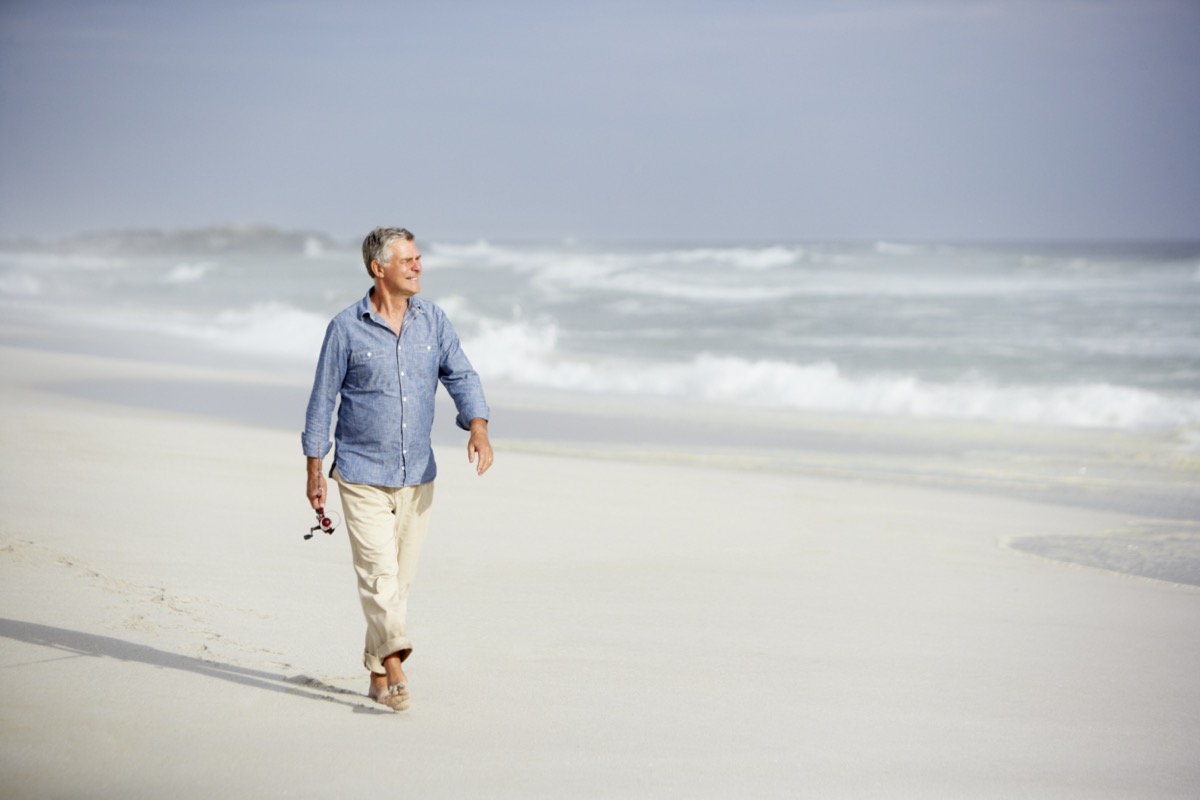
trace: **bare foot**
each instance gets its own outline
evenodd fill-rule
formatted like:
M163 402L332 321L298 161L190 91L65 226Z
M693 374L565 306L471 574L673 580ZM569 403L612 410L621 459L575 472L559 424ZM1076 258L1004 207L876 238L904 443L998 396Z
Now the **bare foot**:
M386 683L387 687L399 685L407 686L407 678L402 666L402 662L399 654L395 653L388 656L383 659L383 665L386 671Z
M371 673L368 697L397 711L405 710L411 706L407 684L407 678L402 668L399 654L393 654L382 659L386 673Z
M387 675L383 673L370 672L369 689L367 695L369 699L379 702L383 702L383 698L387 690Z

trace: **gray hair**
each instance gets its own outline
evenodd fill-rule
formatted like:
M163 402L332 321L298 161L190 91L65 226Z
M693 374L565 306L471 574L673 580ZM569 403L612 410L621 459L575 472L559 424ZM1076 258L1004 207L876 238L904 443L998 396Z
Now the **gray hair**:
M405 228L387 227L377 227L367 235L363 242L362 249L365 268L370 276L374 278L374 274L371 270L371 261L376 261L386 267L390 262L392 255L389 245L396 240L414 241L415 236Z

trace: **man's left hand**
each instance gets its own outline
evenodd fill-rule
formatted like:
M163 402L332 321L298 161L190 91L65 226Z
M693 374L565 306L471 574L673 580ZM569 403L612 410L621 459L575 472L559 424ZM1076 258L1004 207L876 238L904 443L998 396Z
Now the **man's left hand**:
M481 476L492 466L494 455L489 441L487 429L487 420L481 418L471 419L469 440L467 445L469 462L476 465L477 474Z

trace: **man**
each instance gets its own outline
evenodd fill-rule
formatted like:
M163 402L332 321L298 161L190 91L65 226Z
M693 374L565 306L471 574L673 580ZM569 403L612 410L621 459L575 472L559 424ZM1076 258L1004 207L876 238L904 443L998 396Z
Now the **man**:
M398 711L410 706L408 680L401 666L413 649L406 632L407 597L427 527L436 467L430 443L436 387L440 379L456 405L458 426L469 431L468 460L482 476L494 462L487 430L489 412L478 376L460 347L458 337L442 309L417 297L423 264L412 233L402 228L375 228L363 242L363 260L374 285L362 300L338 314L327 327L308 407L302 442L307 462L307 495L314 509L326 506L327 486L321 469L329 447L329 427L336 400L340 393L332 476L338 483L367 628L364 664L370 672L369 697Z

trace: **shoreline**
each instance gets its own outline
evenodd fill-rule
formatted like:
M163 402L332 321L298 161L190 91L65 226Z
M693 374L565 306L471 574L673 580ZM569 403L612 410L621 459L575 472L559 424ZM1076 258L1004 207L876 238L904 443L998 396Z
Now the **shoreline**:
M1032 425L886 418L731 408L653 398L649 400L535 391L502 386L494 407L493 439L502 451L540 456L723 470L963 492L1135 516L1117 525L1076 538L1013 534L1004 544L1015 552L1115 574L1200 586L1200 486L1191 478L1200 471L1200 457L1177 453L1169 437L1109 430L1047 428ZM225 368L63 352L37 358L40 350L0 345L0 361L60 359L87 377L38 381L32 389L87 403L300 434L309 386L294 370L265 373L238 365ZM448 458L463 437L453 423L453 406L441 390L432 441L441 460ZM1104 471L1088 469L1096 461Z
M670 399L535 390L498 384L487 387L493 411L492 437L519 452L696 465L972 491L1090 509L1100 509L1182 522L1200 522L1200 433L1057 427L1022 423L927 419L749 408ZM311 381L298 367L276 364L268 370L254 361L234 358L227 367L208 362L164 362L159 355L145 353L130 359L17 346L0 344L0 349L77 356L111 365L86 374L42 381L38 388L61 396L127 408L191 415L300 434ZM432 441L440 450L458 441L451 403L440 390ZM104 369L128 372L121 378L110 377Z

